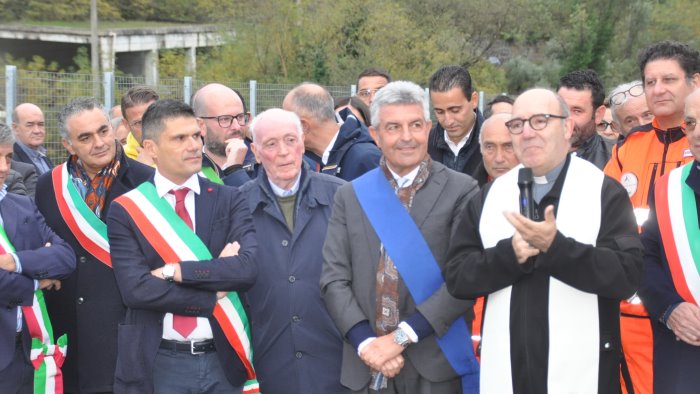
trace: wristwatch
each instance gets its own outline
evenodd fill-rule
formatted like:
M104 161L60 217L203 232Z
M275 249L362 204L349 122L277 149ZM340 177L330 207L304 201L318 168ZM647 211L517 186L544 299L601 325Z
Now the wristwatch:
M175 271L175 265L173 264L167 264L163 267L162 274L163 278L167 281L169 282L173 282L174 281Z
M393 342L405 348L411 343L411 341L407 334L400 328L397 328L393 333Z

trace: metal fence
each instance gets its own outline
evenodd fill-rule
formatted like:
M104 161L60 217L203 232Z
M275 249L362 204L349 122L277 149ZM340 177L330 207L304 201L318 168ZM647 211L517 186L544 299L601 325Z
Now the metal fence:
M106 109L119 104L122 96L131 86L146 84L144 77L116 76L112 73L103 73L98 89L94 89L91 74L62 73L19 70L14 66L9 65L0 70L0 121L5 121L8 125L12 123L11 114L13 108L20 103L29 102L36 104L44 112L47 136L45 144L50 158L55 162L63 162L67 155L61 143L57 123L58 112L73 99L80 96L92 96L96 90ZM192 93L208 83L219 82L239 91L244 98L249 109L254 115L269 108L280 107L285 96L296 85L288 84L268 84L255 81L207 81L186 77L182 79L160 79L158 85L154 87L163 99L177 99L189 102ZM346 86L325 86L334 97L354 95L355 85Z

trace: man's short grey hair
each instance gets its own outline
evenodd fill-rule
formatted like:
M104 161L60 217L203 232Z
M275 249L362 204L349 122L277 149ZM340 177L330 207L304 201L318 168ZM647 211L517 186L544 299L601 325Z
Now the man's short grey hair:
M265 121L274 118L287 118L292 122L300 137L301 137L302 133L302 127L301 122L298 116L294 112L288 111L278 108L273 108L266 110L256 116L250 126L250 130L254 144L256 141L256 130L261 121Z
M428 95L423 88L413 82L405 81L396 81L388 84L379 90L376 94L373 100L370 108L371 120L371 124L374 128L378 128L380 124L379 110L382 106L389 105L406 105L417 104L422 106L425 121L430 121L430 116Z
M15 141L15 139L11 128L7 125L3 123L0 123L0 145L13 145Z
M290 102L291 110L298 114L308 116L320 122L336 121L333 96L322 86L320 90L312 89L306 89L306 87L319 86L308 82L305 82L294 88L290 97Z
M621 84L614 88L610 93L608 97L610 102L610 107L612 116L614 121L620 124L621 122L617 113L617 110L621 107L627 102L630 97L629 93L626 93L619 104L613 103L612 98L615 95L622 92L626 92L634 86L637 85L642 85L642 80L636 80L631 82Z
M73 116L85 111L90 111L97 108L102 112L108 122L109 118L102 105L98 100L92 97L78 97L65 106L58 114L58 125L60 134L63 139L69 141L67 125L68 120Z

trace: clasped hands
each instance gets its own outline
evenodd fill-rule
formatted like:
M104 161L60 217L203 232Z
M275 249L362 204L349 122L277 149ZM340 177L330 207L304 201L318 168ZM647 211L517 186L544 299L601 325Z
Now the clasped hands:
M392 378L396 376L404 365L404 359L401 354L405 348L394 342L393 333L390 333L372 340L364 347L360 353L360 357L365 364L373 370L379 371L387 378Z
M554 214L554 207L551 205L546 207L545 212L545 220L542 222L537 222L529 219L519 213L513 212L504 212L504 215L511 224L515 228L515 232L512 238L512 244L518 263L522 264L526 262L528 258L548 251L557 233L556 220Z
M222 250L219 256L219 258L236 256L240 248L240 244L236 241L226 244ZM175 267L175 273L173 279L173 281L180 283L182 282L181 268L179 263L174 263ZM151 271L151 275L164 280L163 274L163 267L158 268ZM217 293L217 299L225 298L228 292L222 291Z

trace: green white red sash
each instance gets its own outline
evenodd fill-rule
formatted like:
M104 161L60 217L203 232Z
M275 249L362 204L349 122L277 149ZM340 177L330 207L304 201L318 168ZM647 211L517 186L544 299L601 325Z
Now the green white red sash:
M67 335L62 335L55 344L52 327L46 307L42 290L38 288L34 294L32 306L22 306L24 319L32 339L30 358L35 370L34 377L34 394L59 394L63 393L63 377L60 368L65 360L67 349ZM8 239L4 229L0 225L0 254L14 252L15 248Z
M52 181L58 207L63 219L82 247L101 262L111 268L112 266L106 226L87 205L73 183L67 169L67 164L63 163L52 170Z
M700 299L700 233L694 192L685 182L695 162L691 162L670 172L667 176L660 178L655 184L655 194L656 210L659 228L665 252L676 290L683 299L696 305Z
M224 183L221 178L212 167L206 166L202 166L200 173L202 175L212 182L215 183L220 184L224 184Z
M135 189L121 196L113 201L124 207L146 239L166 263L174 263L182 261L203 260L212 260L212 255L206 246L201 240L175 212L173 208L163 199L158 196L155 186L150 182L145 182ZM252 361L253 355L249 321L237 292L229 292L227 296L219 300L212 314L223 330L227 340L241 360L246 370L247 380L244 386L244 394L260 393Z

